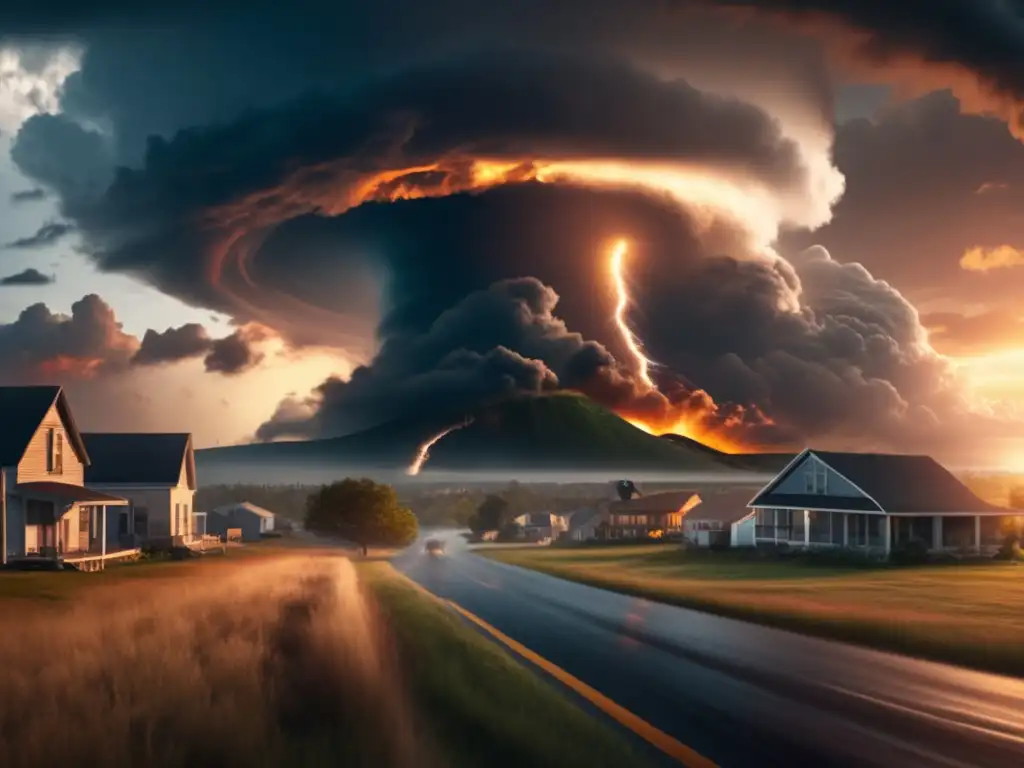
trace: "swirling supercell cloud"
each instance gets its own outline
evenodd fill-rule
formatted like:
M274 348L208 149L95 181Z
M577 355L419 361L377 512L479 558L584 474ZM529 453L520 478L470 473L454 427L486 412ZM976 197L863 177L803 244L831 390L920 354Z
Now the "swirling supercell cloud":
M71 36L86 50L80 69L64 82L60 111L30 118L14 138L10 156L23 174L59 199L64 219L39 238L76 233L100 269L131 274L191 304L228 314L241 325L234 337L214 341L195 323L122 345L125 364L151 364L205 354L210 371L243 370L260 362L251 345L273 332L292 345L340 349L366 361L349 379L330 378L283 402L256 434L261 439L336 435L428 409L465 409L508 393L578 389L652 431L678 430L727 448L802 444L928 450L1021 428L1020 423L971 398L948 360L933 350L917 310L895 287L820 245L779 256L779 238L828 225L846 184L832 160L834 80L843 71L923 92L950 87L964 112L998 116L1006 134L1022 135L1021 82L1022 24L1013 4L995 2L706 2L394 2L325 9L303 2L215 10L194 2L142 9L114 1L59 10L4 9L0 20L13 34ZM651 363L649 387L613 314L623 297L630 302L624 316ZM609 269L610 248L621 237L629 247L619 294Z

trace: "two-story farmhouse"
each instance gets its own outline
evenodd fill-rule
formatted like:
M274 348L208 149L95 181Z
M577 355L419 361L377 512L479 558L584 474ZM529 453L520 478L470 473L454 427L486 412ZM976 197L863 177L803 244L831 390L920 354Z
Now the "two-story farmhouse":
M754 510L754 544L799 547L849 547L886 556L894 549L913 541L933 552L952 551L977 552L995 549L1002 543L1004 525L1019 524L1018 512L984 502L930 456L830 452L807 449L800 454L747 505Z
M62 388L58 386L28 386L24 387L0 387L0 551L4 558L29 554L60 555L103 550L106 509L127 506L125 498L86 487L83 478L90 459Z
M118 516L109 536L126 546L130 543L150 541L179 541L193 534L193 501L197 486L194 454L190 433L85 433L82 438L92 460L85 472L85 479L89 486L128 499L130 506Z

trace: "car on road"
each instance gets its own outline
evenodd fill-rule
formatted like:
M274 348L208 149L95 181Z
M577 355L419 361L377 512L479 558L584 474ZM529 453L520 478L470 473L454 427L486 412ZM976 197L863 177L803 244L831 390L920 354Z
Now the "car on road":
M440 556L444 554L444 545L443 541L436 539L428 539L425 544L425 550L428 555L435 556Z

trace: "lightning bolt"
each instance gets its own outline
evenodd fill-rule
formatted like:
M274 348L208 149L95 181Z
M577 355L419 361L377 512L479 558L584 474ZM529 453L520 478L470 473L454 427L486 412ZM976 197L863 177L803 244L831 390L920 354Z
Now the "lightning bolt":
M413 476L418 475L429 456L430 449L442 439L452 432L465 427L472 423L472 419L446 428L424 442L419 448L416 456L406 471L406 475Z
M628 248L626 240L618 240L613 247L610 260L610 270L617 298L614 316L614 320L628 351L635 361L637 376L650 391L657 387L650 376L649 371L653 364L644 354L640 342L629 326L625 315L631 302L624 274L624 261Z

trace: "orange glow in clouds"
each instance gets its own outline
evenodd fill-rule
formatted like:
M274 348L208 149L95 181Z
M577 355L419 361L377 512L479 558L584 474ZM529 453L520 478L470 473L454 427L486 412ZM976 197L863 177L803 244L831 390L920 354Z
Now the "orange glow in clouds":
M742 425L742 409L734 419L720 419L718 407L706 393L698 392L697 405L674 404L662 418L642 417L626 414L619 414L634 426L650 434L657 435L672 433L696 440L708 446L727 453L743 452L743 446L721 433L721 427L738 427ZM609 262L609 269L616 298L614 321L628 351L634 362L637 377L648 391L658 391L658 387L649 374L652 363L643 352L641 343L629 326L626 316L631 300L624 272L625 260L629 245L624 240L619 240L613 245ZM708 424L712 420L719 428Z

